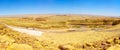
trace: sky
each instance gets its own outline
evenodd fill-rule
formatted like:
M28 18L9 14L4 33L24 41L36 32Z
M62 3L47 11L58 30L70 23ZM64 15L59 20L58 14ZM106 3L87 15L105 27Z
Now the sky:
M9 15L24 14L85 14L94 15L98 15L113 16L120 16L120 0L0 0L0 15Z

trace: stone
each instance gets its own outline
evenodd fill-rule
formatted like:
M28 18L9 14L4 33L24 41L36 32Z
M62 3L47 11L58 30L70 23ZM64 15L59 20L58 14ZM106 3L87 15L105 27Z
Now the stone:
M118 44L114 45L116 46L112 46L107 49L108 50L120 50L120 45Z
M64 50L74 50L74 47L70 45L61 45L60 44L59 49Z
M8 46L6 50L33 50L32 46L25 44L21 44L13 43L12 45Z

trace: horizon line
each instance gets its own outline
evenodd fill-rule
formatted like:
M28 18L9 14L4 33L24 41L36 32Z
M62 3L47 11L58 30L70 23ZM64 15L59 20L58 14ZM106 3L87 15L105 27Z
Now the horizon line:
M110 16L114 17L112 16L116 17L120 17L120 15L104 15L92 14L84 14L72 13L74 14L70 13L65 14L63 13L64 14L58 13L42 13L44 14L40 13L35 13L31 14L8 14L4 15L0 14L0 16L12 16L25 15L84 15L97 16Z

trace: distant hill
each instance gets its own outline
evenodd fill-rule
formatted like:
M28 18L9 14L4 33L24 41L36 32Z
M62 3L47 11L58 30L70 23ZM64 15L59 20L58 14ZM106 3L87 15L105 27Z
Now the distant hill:
M22 14L20 15L1 15L0 17L45 17L58 16L74 16L87 17L120 17L118 16L108 16L98 15L94 15L82 14Z

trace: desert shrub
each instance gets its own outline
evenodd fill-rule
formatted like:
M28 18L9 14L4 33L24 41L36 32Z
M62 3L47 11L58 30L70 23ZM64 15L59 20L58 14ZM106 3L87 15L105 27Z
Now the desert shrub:
M35 21L46 21L46 19L44 18L35 18Z
M113 21L112 25L116 25L120 23L120 20L115 20L117 21Z
M105 28L105 26L101 25L91 25L88 27L93 28Z
M33 20L33 18L31 17L25 17L21 18L17 18L20 20Z
M93 25L88 26L91 28L97 28L97 26Z
M84 22L85 21L79 20L68 20L67 23L68 21L68 25L78 25Z
M71 26L74 28L80 28L80 25L73 25L75 26Z

